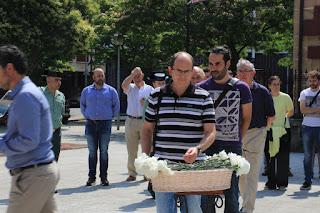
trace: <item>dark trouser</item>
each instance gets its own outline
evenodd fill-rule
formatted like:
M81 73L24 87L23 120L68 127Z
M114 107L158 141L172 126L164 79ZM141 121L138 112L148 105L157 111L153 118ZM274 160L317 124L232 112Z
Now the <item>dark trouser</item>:
M229 213L238 213L239 211L239 200L238 202L239 194L239 190L238 185L239 181L239 177L236 176L236 172L234 170L232 176L231 181L231 185L229 189L223 191L225 198L225 208L224 212ZM241 156L242 154L242 149L239 145L239 147L229 146L220 146L214 145L207 149L205 153L208 155L212 156L213 154L218 153L224 149L227 153L231 152ZM216 212L214 206L212 209L212 205L208 205L209 196L213 196L211 195L202 195L201 198L201 208L203 212L208 212L212 213Z
M280 138L280 147L279 151L275 156L270 158L269 149L269 142L272 132L268 131L266 140L265 149L265 155L267 162L268 182L267 180L266 186L267 186L271 189L276 189L276 187L284 186L287 187L288 185L288 178L289 162L290 150L291 136L290 129L286 129L287 133Z
M53 148L52 146L52 151L53 151L55 156L55 160L58 162L60 152L61 144L61 127L57 128L53 134L52 140Z

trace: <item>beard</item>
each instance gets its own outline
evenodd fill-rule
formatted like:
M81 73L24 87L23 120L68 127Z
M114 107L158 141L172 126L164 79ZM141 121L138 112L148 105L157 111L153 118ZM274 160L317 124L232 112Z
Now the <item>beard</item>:
M103 80L102 80L95 81L96 84L100 86L101 86L105 83L104 82Z
M215 80L220 80L224 78L227 72L228 72L227 67L223 67L225 68L220 72L221 73L217 76L212 75L212 78ZM217 70L214 70L210 72L214 72Z

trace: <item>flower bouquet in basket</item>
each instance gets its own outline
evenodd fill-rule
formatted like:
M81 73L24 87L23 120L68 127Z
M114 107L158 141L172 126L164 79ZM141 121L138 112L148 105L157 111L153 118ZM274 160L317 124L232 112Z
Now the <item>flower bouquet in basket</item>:
M149 157L144 153L135 160L136 171L141 174L152 180L154 191L165 192L191 192L224 190L230 188L231 176L234 169L237 173L237 175L246 174L250 171L250 165L247 160L243 158L243 157L233 153L227 153L223 150L218 154L206 157L206 159L202 161L198 161L192 164L182 163L177 163L164 160L160 160L156 157Z

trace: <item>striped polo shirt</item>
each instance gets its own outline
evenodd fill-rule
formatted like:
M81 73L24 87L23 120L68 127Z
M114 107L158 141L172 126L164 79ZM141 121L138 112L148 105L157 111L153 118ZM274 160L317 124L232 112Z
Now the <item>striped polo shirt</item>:
M157 122L155 148L155 156L161 159L166 159L179 162L184 162L183 156L189 148L197 146L200 142L204 135L203 123L215 123L215 113L213 107L213 102L208 92L200 88L190 84L185 93L179 97L171 90L171 83L163 87L157 88L150 93L149 102L145 115L145 120L149 122ZM158 106L158 99L161 92L162 98L159 108L158 119L156 113ZM197 160L203 160L205 157L205 153L197 157Z

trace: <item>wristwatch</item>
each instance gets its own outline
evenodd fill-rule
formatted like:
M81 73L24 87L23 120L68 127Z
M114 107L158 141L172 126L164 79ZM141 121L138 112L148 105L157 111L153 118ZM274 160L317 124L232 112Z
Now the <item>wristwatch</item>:
M198 150L198 156L202 154L202 151L199 145L196 146L196 147Z

